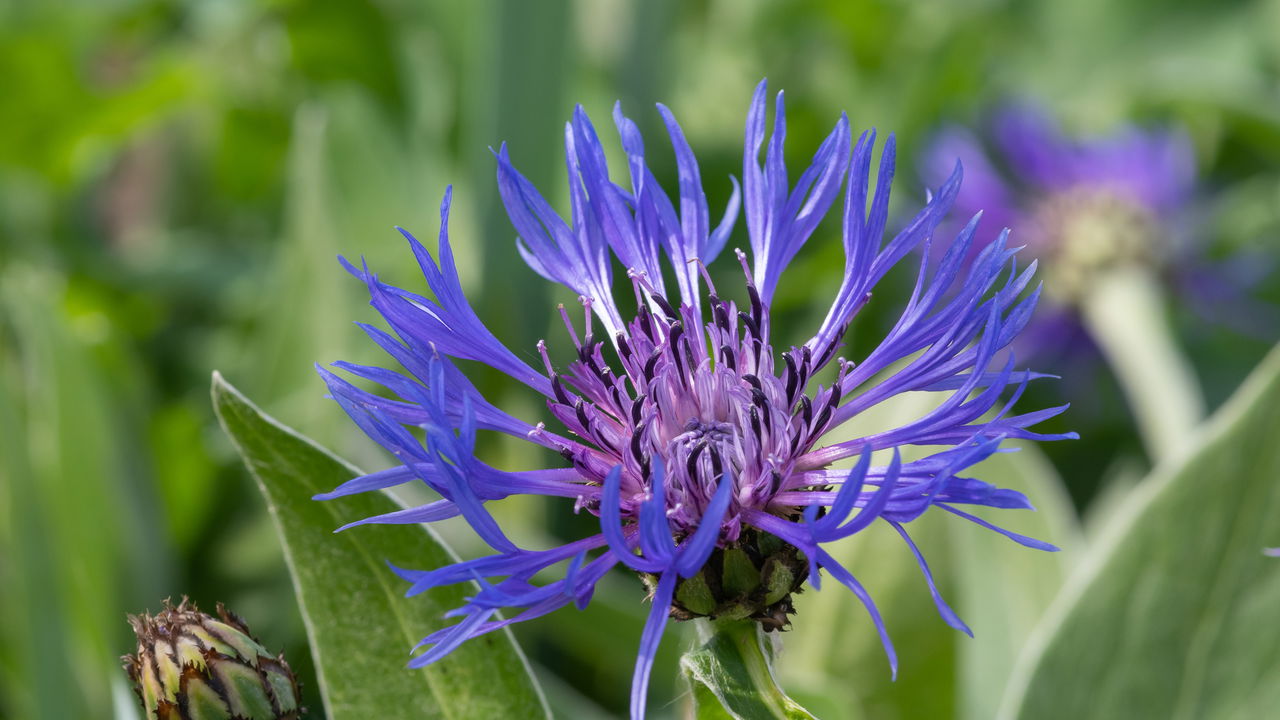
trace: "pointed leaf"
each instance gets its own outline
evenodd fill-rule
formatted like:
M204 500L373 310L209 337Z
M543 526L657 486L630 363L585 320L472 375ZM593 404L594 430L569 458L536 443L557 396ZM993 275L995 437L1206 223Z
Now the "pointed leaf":
M1041 640L1022 663L1026 675L1013 681L1006 707L1014 717L1043 719L1093 717L1192 718L1268 717L1280 704L1280 624L1275 621L1280 602L1280 561L1263 555L1263 548L1280 542L1280 350L1275 349L1203 431L1200 441L1180 460L1160 466L1126 501L1126 507L1084 561L1086 573L1071 582L1042 629Z
M409 600L404 597L406 585L386 567L387 561L405 567L437 567L457 560L431 531L419 526L379 525L333 534L333 529L354 519L402 509L387 495L368 493L323 503L310 498L360 473L356 469L264 414L215 372L212 391L214 406L223 426L247 464L269 506L286 555L311 644L322 693L330 720L402 717L482 718L499 717L550 717L547 706L518 647L507 632L495 632L469 642L446 659L425 669L408 670L409 651L421 638L446 623L442 613L461 604L472 589L464 585L441 588Z

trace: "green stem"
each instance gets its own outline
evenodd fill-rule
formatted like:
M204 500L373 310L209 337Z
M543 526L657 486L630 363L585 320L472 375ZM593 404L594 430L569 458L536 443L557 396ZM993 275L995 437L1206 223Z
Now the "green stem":
M766 643L772 643L769 638L764 637L760 624L752 620L710 620L700 623L699 632L709 634L704 640L710 640L712 636L718 636L730 642L734 651L741 657L750 679L752 686L762 690L760 696L772 705L786 698L778 686L772 670L772 647L767 648Z
M1164 312L1159 286L1149 269L1135 266L1123 266L1099 273L1080 305L1085 323L1115 373L1133 413L1145 445L1153 462L1160 462L1179 453L1204 415L1204 406L1198 382L1190 365L1180 352Z
M700 706L697 717L772 718L783 720L812 720L813 716L785 694L778 685L773 673L772 662L773 658L772 639L766 636L759 623L749 620L698 620L697 625L701 646L688 653L681 664L695 686L695 697ZM713 702L727 714L723 716L712 712L704 705Z

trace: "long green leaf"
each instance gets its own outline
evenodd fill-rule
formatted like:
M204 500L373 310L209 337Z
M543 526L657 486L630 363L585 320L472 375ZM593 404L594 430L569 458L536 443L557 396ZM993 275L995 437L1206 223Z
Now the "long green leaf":
M777 685L772 666L773 654L772 639L762 632L758 623L750 620L708 622L704 625L710 632L701 646L687 653L681 660L681 665L692 687L697 720L814 720L814 716L786 695Z
M1007 529L1056 544L1062 552L1050 553L1026 548L1000 535L964 522L947 522L952 553L946 567L935 569L950 576L956 589L953 606L974 632L973 638L956 637L958 656L957 716L973 720L988 720L993 717L1022 648L1062 587L1082 548L1082 532L1073 507L1054 469L1042 452L1033 443L1011 443L1019 452L996 454L969 471L973 476L1001 487L1020 491L1026 495L1037 511L992 511L979 513Z
M35 719L73 717L89 720L108 716L111 678L121 672L116 658L127 645L127 627L122 621L125 610L158 596L170 568L168 549L160 539L158 524L134 519L154 517L146 464L135 462L137 438L129 431L130 407L119 389L134 386L130 367L108 372L101 361L102 354L119 349L116 337L94 342L79 324L72 300L74 289L63 276L46 268L16 263L0 276L0 487L0 614L22 620L0 632L0 694L13 716Z
M1026 676L1012 685L1007 714L1036 719L1095 717L1158 718L1248 718L1273 716L1280 702L1280 561L1262 555L1263 546L1280 544L1280 400L1280 350L1273 351L1206 428L1199 444L1178 463L1163 466L1135 492L1111 530L1091 553L1084 575L1071 584L1044 627L1043 639L1025 663Z
M413 567L438 567L457 560L429 530L415 526L388 525L359 528L334 535L332 529L354 519L401 509L389 496L368 493L328 502L312 501L311 497L361 473L354 468L261 412L216 373L212 386L213 403L223 427L235 443L267 501L283 545L311 643L322 693L330 720L407 717L476 718L549 718L549 711L520 650L504 630L468 642L444 660L420 671L405 668L410 648L428 633L443 626L442 613L461 604L469 589L462 585L439 589L413 599L403 598L405 586L384 564Z

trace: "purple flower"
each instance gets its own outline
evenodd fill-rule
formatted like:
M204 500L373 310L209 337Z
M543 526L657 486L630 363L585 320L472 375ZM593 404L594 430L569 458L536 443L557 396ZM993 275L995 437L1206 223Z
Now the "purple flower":
M1193 243L1189 208L1194 198L1196 170L1191 140L1179 130L1124 127L1106 135L1086 139L1068 138L1044 111L1031 105L1013 105L995 113L987 144L963 127L947 127L938 133L924 156L923 174L928 183L944 177L958 158L967 171L966 183L954 202L960 219L980 211L995 227L1017 227L1017 240L1034 257L1048 262L1044 293L1049 304L1016 346L1021 353L1047 357L1091 347L1088 336L1079 329L1075 309L1099 270L1131 262L1170 272L1178 288L1202 301L1192 304L1201 308L1243 304L1234 270L1211 268Z
M969 175L954 205L963 218L980 211L997 226L1018 228L1019 238L1037 258L1060 260L1061 265L1109 262L1171 252L1166 235L1178 230L1172 221L1192 197L1196 170L1190 141L1182 132L1147 130L1125 127L1109 135L1086 140L1068 139L1045 113L1029 106L1014 106L997 113L992 130L992 155L972 133L960 127L946 128L937 135L925 157L925 177L930 181L946 176L958 157ZM1054 265L1049 273L1081 272L1080 268ZM1068 290L1050 288L1050 294Z
M843 115L793 185L784 163L785 120L780 92L763 166L758 159L766 134L766 84L759 84L747 115L742 194L751 254L734 251L745 277L739 301L723 298L705 269L723 250L738 212L738 186L719 224L712 226L695 157L670 111L659 105L678 163L678 207L648 171L638 128L615 107L614 118L627 159L629 183L611 181L601 143L586 113L579 107L564 131L571 206L567 222L510 163L504 146L497 154L499 188L525 260L535 272L578 293L585 312L579 325L561 308L574 360L558 366L540 341L541 369L530 366L487 331L462 292L447 232L450 193L442 203L438 259L406 232L433 298L381 283L367 268L346 267L367 284L374 305L395 332L364 328L406 372L336 362L350 374L379 384L400 398L385 400L321 368L332 395L368 434L404 464L351 480L320 500L421 480L442 498L427 505L354 523L418 523L462 515L495 554L432 570L399 570L415 594L437 586L477 580L481 589L453 614L462 620L427 637L413 667L435 662L470 638L574 604L585 607L599 578L619 564L639 574L650 588L652 604L636 664L630 713L640 719L655 652L668 617L751 617L771 629L786 625L791 594L826 571L865 604L896 673L894 652L870 594L823 547L881 520L895 528L915 555L942 617L955 628L969 631L943 600L905 526L933 506L1041 550L1053 546L999 528L962 507L1030 508L1025 496L962 474L1011 438L1062 439L1028 429L1065 408L1016 413L1011 408L1034 373L1016 369L1007 347L1032 314L1039 292L1028 288L1035 266L1018 270L1004 232L975 253L975 218L936 263L927 258L891 332L855 362L839 356L843 336L885 272L930 239L960 190L960 166L905 229L883 242L895 156L893 136L885 143L873 194L869 190L874 131L854 141ZM802 344L774 354L770 303L784 270L843 192L844 279L820 328ZM550 495L598 517L601 532L559 547L534 551L516 546L490 514L485 504L515 494ZM487 363L543 396L555 428L515 418L486 400L451 362L455 357ZM942 394L937 408L908 424L849 440L823 442L828 433L879 402L912 390ZM559 453L563 467L510 472L494 469L473 454L479 429L510 434ZM637 310L629 320L614 295L613 257L625 267ZM563 579L536 586L531 578L552 566L563 566ZM933 454L908 462L900 459L903 446L930 446ZM813 381L829 365L829 386ZM516 610L506 620L494 617L503 607Z

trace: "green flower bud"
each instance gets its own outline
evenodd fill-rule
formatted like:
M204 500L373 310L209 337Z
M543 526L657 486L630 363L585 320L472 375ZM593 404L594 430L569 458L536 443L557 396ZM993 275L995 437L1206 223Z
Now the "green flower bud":
M219 603L216 618L202 613L185 598L176 608L166 599L163 610L155 616L132 615L128 618L138 639L137 653L122 657L148 720L298 720L303 714L297 680L282 655L272 657L251 634L243 621Z

